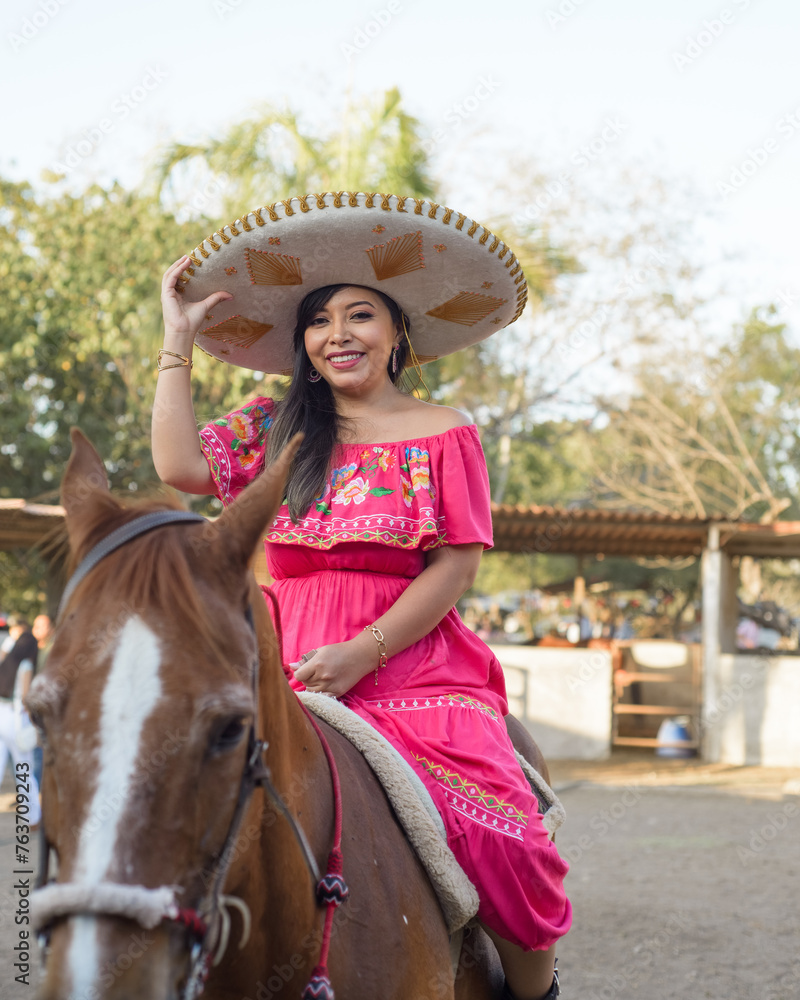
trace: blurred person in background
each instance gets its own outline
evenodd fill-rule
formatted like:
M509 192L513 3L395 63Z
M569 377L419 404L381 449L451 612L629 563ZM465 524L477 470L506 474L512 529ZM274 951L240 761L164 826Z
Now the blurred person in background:
M41 818L38 784L34 775L33 751L36 741L36 732L23 706L23 701L28 692L38 658L38 646L28 622L16 616L8 616L9 635L0 652L2 659L0 663L0 785L4 777L7 759L10 754L14 767L14 783L25 782L28 786L26 793L30 811L27 818L32 827L37 826Z
M32 627L32 633L37 642L38 652L38 657L34 673L40 673L44 668L53 641L54 629L50 618L46 613L35 616ZM43 761L43 751L38 739L33 751L34 761L34 774L38 787L41 788Z

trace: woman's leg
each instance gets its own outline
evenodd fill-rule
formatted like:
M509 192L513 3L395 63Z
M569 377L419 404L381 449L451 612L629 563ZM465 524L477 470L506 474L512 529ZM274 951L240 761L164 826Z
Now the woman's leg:
M553 983L555 963L555 944L545 951L526 951L500 937L483 923L481 925L494 944L500 957L507 984L516 1000L541 1000L548 995Z

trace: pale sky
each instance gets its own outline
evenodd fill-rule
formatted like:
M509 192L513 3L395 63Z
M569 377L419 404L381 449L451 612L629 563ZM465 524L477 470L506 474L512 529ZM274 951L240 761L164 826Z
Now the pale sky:
M613 137L601 155L624 159L644 156L668 174L689 178L709 207L720 213L724 249L741 253L741 294L753 303L784 298L784 316L796 327L800 312L800 206L797 185L800 174L800 5L794 0L542 0L503 5L474 0L350 0L277 4L254 0L139 0L125 4L104 0L7 0L0 13L5 89L0 174L36 181L43 168L57 169L71 155L71 176L78 184L95 177L135 183L156 143L197 139L239 120L260 102L287 103L319 128L334 120L347 92L364 97L398 85L408 110L420 118L434 141L434 170L460 197L458 208L480 219L478 182L512 151L535 153L543 168L557 170L602 134Z

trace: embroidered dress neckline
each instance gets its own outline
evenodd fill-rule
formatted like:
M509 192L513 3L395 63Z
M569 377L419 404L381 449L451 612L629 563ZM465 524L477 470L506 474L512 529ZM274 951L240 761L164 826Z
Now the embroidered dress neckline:
M457 431L468 431L478 429L474 423L465 425L458 425L441 432L434 434L422 436L405 438L393 441L347 442L348 443L336 442L335 448L377 448L382 447L386 448L420 442L424 442L438 439Z

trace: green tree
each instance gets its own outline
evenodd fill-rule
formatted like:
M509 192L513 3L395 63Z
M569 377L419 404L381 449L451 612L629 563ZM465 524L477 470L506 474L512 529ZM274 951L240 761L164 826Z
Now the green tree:
M435 192L422 142L420 123L403 109L400 92L394 88L373 101L358 104L348 103L336 128L323 135L313 135L292 111L266 106L246 120L230 128L222 135L197 144L173 143L157 159L155 178L161 196L179 212L194 209L207 216L216 212L223 219L233 219L243 212L271 201L307 193L337 190L380 191L428 197Z

